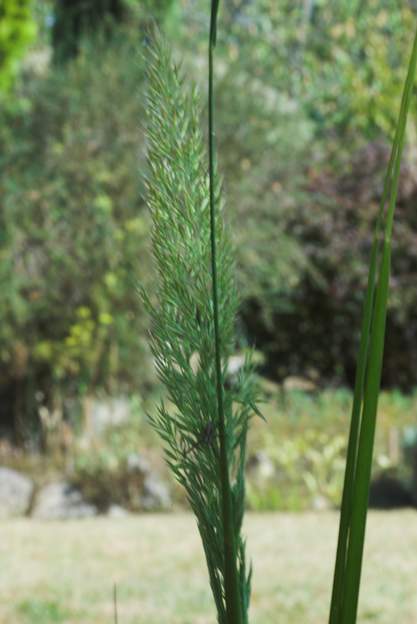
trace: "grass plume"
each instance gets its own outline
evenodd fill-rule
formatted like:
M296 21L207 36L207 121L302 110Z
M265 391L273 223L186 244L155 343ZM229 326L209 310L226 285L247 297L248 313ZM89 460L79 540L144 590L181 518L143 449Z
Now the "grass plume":
M244 508L244 472L246 441L249 419L256 410L254 389L249 358L232 384L228 378L228 361L235 347L235 319L239 302L234 281L234 261L229 234L223 219L222 191L216 167L212 139L210 144L209 169L199 124L200 108L196 89L185 89L178 69L172 65L170 51L158 37L151 54L148 76L148 203L152 218L152 236L153 252L158 278L154 296L143 296L151 317L151 346L158 374L167 389L168 400L160 405L157 415L150 420L164 442L167 461L177 481L184 486L190 504L195 514L204 548L219 624L246 624L250 590L250 575L247 571L244 542L241 531Z

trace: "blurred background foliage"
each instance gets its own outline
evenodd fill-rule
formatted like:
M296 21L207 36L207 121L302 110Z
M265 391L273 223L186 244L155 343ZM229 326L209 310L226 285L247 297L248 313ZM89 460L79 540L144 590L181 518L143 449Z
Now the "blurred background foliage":
M149 258L149 224L144 202L146 168L144 130L146 48L154 23L168 36L188 75L199 83L204 96L208 7L204 0L4 0L0 12L0 423L22 441L38 430L40 407L66 414L66 399L139 394L146 397L156 389L151 360L146 344L146 321L137 292L138 285L151 287L153 276ZM242 300L239 349L251 343L262 355L259 373L277 384L292 376L310 380L316 389L352 386L362 297L366 279L371 227L379 198L417 6L414 0L364 0L332 2L328 0L224 0L222 7L217 73L218 148L227 197L227 216L233 227ZM417 229L416 108L414 104L402 181L394 248L392 289L384 375L385 388L412 391L417 379ZM305 454L295 439L289 455ZM335 439L324 440L319 433L318 447L336 444ZM273 460L284 466L286 459L281 455ZM308 478L301 487L315 489ZM343 449L329 449L340 458ZM325 495L333 499L334 484Z
M22 0L18 2L14 0L3 0L0 9L0 93L8 92L11 86L18 69L18 64L25 52L28 46L34 39L36 35L36 22L32 11L31 0Z

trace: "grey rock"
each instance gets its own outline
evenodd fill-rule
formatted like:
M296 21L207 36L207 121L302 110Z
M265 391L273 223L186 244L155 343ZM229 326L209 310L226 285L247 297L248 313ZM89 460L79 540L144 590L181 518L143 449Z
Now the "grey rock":
M265 451L258 451L249 457L247 464L247 470L250 475L262 480L270 479L275 476L276 470L273 462Z
M234 355L229 358L227 365L227 374L233 377L238 375L241 370L244 366L245 362L245 355Z
M128 422L130 415L130 404L128 400L122 396L118 398L115 398L103 400L93 399L90 404L90 422L93 435L101 435L108 427L115 426Z
M107 512L107 516L113 519L120 519L128 517L130 515L129 511L118 505L114 504L109 507L109 508Z
M26 514L29 510L34 489L34 485L31 479L12 469L2 467L0 470L0 517L2 519L22 516Z
M296 391L303 392L314 392L318 389L315 383L309 379L301 377L293 376L288 376L282 383L283 390L286 392Z
M96 507L86 502L83 498L81 492L65 481L50 483L41 489L36 498L32 514L33 518L45 520L62 520L69 519L88 518L97 515L98 511Z
M331 502L324 496L320 495L316 495L313 499L311 503L311 506L313 510L318 511L323 511L330 510L332 507Z
M149 474L151 469L148 461L143 456L138 453L130 453L127 458L127 468L129 472L134 472L140 474L144 476Z
M149 511L166 510L170 508L172 504L171 496L167 485L153 475L148 475L144 481L142 494L140 504L141 508L145 511Z

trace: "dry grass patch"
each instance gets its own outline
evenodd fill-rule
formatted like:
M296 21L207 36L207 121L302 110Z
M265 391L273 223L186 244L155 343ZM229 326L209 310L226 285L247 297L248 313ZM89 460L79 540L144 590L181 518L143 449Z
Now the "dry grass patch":
M192 515L148 515L119 520L100 519L62 523L43 523L26 520L0 523L0 624L112 624L112 588L115 581L119 589L119 621L123 624L215 624L215 615L199 540ZM245 528L255 569L251 615L252 624L324 624L328 614L338 515L331 513L248 515ZM393 624L415 624L417 620L417 513L412 512L370 513L359 619L358 623Z

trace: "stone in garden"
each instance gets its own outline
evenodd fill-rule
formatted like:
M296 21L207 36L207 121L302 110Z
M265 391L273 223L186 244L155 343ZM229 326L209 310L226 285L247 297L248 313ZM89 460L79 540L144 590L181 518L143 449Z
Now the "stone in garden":
M263 395L269 398L277 396L281 392L282 388L279 384L271 380L261 376L258 380L259 387Z
M166 510L170 508L172 504L172 502L169 490L166 484L153 475L148 475L144 480L142 496L141 495L140 506L144 511L151 511Z
M247 470L249 474L258 478L263 479L269 479L275 476L275 467L273 462L265 451L258 451L249 457L247 464Z
M150 474L150 466L148 460L138 453L130 453L127 458L127 468L129 472L134 472L140 474L144 476Z
M2 519L22 516L26 514L29 510L34 489L34 484L29 478L14 470L7 468L0 468L0 517Z
M282 384L283 390L287 392L293 391L306 392L313 392L317 391L317 387L315 383L308 379L301 377L291 376L287 376L284 380Z
M315 511L326 511L331 509L332 505L328 498L322 495L317 495L313 497L311 504L311 508Z
M112 426L117 426L127 422L130 416L130 404L128 399L121 397L103 400L93 399L90 403L90 413L89 415L90 425L93 435L100 435L108 428Z
M83 498L81 492L65 481L48 484L42 488L36 497L32 515L35 519L50 520L60 520L86 518L92 517L97 515L98 511L96 507L86 502Z
M240 371L244 366L245 362L245 355L234 355L229 358L227 365L227 372L229 376L234 377L238 375Z
M107 516L110 518L115 519L120 519L128 517L130 515L129 511L118 505L114 504L109 507L109 508L107 512Z

